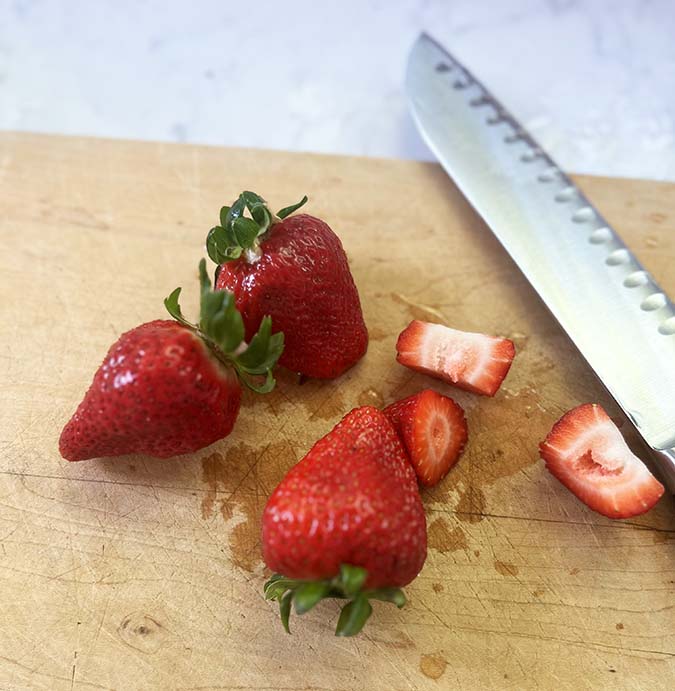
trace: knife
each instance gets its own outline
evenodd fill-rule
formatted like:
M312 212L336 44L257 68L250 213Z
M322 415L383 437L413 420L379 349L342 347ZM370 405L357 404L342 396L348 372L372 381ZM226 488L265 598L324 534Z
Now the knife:
M526 130L463 65L427 34L421 34L409 54L406 77L406 93L419 131L448 174L503 245L650 448L670 492L675 492L675 305L621 240L617 232Z

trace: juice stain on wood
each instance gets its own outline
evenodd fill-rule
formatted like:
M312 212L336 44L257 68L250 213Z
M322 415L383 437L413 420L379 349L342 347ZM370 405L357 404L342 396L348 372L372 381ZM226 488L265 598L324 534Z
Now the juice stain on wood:
M460 520L470 523L476 523L482 520L487 505L486 488L503 478L513 476L539 461L537 443L526 444L521 436L513 431L520 429L526 419L529 428L534 430L535 438L543 439L552 424L551 417L539 403L539 393L531 387L523 387L514 392L509 390L507 385L493 398L481 397L477 405L467 411L469 438L467 446L457 464L439 484L424 491L425 500L429 503L440 503L454 508ZM480 443L483 438L497 438L499 445L490 446Z
M342 394L339 389L339 384L329 383L325 381L314 380L310 380L304 385L303 394L309 393L308 397L303 397L301 402L308 414L308 419L312 421L317 419L334 422L336 425L342 417L348 412Z
M519 571L518 567L512 564L505 562L494 560L494 566L495 570L503 576L507 576L514 577L518 575Z
M367 325L369 337L369 340L374 341L380 341L385 339L392 334L383 328L378 326L371 327Z
M384 405L384 397L380 392L372 388L368 388L361 392L357 399L358 406L373 406L381 409Z
M276 386L270 393L261 395L245 391L242 400L242 407L256 407L263 404L267 407L267 411L277 418L295 408L302 406L306 414L305 418L310 421L317 420L324 420L337 422L348 412L338 381L304 378L300 375L284 368L278 368L275 372Z
M442 554L450 552L467 549L468 545L466 535L460 527L450 529L447 522L444 518L440 517L433 521L428 528L428 546Z
M433 679L439 679L445 672L448 663L446 658L440 653L422 655L420 659L420 671L427 677Z
M483 520L487 502L485 494L479 487L469 486L459 492L459 499L455 507L456 514L459 520L468 523L477 523Z
M261 405L265 405L270 413L277 418L285 407L295 405L294 399L297 391L300 385L300 375L282 367L277 367L274 372L276 383L275 388L269 393L262 395L249 391L245 389L242 399L242 407L256 407Z
M218 512L225 522L238 521L231 527L228 537L232 561L241 568L251 573L261 561L261 549L260 538L262 513L268 498L288 470L295 464L297 457L290 443L285 439L257 449L241 443L227 450L226 454L214 453L202 458L202 480L207 486L207 491L201 501L202 520L211 520Z

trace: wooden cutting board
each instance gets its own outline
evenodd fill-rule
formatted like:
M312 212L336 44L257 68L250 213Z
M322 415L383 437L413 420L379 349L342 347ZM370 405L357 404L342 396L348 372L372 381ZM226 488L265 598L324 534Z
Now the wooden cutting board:
M0 134L0 210L2 298L0 516L0 689L387 689L666 688L675 671L675 514L669 497L644 517L613 522L590 512L545 471L536 446L563 411L583 401L599 401L622 424L620 413L491 234L436 164L12 134ZM371 339L367 357L339 381L299 383L290 373L280 373L278 390L262 399L247 394L234 434L193 456L166 461L137 457L70 464L58 457L57 440L109 345L127 328L164 315L162 300L176 285L184 286L185 311L196 309L197 267L207 229L216 222L219 207L243 189L256 189L279 208L309 193L308 211L327 220L343 239L361 295ZM438 488L425 492L430 548L424 571L407 589L409 603L402 611L380 603L361 637L335 639L336 603L323 603L302 618L292 617L290 637L282 631L275 606L261 597L266 572L260 560L259 517L268 495L287 469L352 406L390 402L429 385L453 396L467 409L471 439L461 462ZM468 395L400 367L394 359L396 335L414 317L512 337L519 353L511 372L494 400ZM671 294L675 292L675 184L579 177L580 184Z

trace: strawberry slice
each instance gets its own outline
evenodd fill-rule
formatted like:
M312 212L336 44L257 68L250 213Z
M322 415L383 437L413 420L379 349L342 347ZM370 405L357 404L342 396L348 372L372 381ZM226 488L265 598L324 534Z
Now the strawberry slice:
M627 518L644 513L654 506L664 492L664 487L651 473L642 461L632 453L618 429L601 406L594 404L584 404L569 411L556 423L540 446L540 453L549 471L582 501L593 510L610 518Z
M459 331L442 325L413 320L399 336L397 343L397 361L409 368L432 376L471 392L491 396L495 394L508 372L515 355L514 343L508 339L488 336L483 334Z
M428 389L392 404L383 410L398 432L406 448L412 465L421 484L431 486L440 481L456 463L465 446L468 435L467 424L463 410L454 400Z

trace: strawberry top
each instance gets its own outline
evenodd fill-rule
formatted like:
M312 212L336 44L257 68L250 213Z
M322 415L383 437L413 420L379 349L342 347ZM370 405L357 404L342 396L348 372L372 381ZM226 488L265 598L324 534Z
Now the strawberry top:
M284 334L280 332L272 334L272 320L268 315L262 319L258 331L252 335L249 343L245 343L245 329L242 317L236 306L233 294L224 290L211 290L211 282L206 271L206 263L203 258L199 263L200 286L200 319L198 324L187 321L183 315L179 303L181 288L176 288L164 302L166 309L179 323L188 328L201 338L213 356L223 364L234 369L242 382L256 392L267 393L274 388L273 368L284 349Z
M231 206L222 206L220 213L221 225L213 227L208 234L206 242L207 252L213 261L220 264L244 257L249 263L255 263L261 254L260 241L274 224L281 221L306 203L309 199L305 195L300 202L282 209L275 214L270 211L264 199L254 192L244 191ZM244 215L248 209L250 217Z

